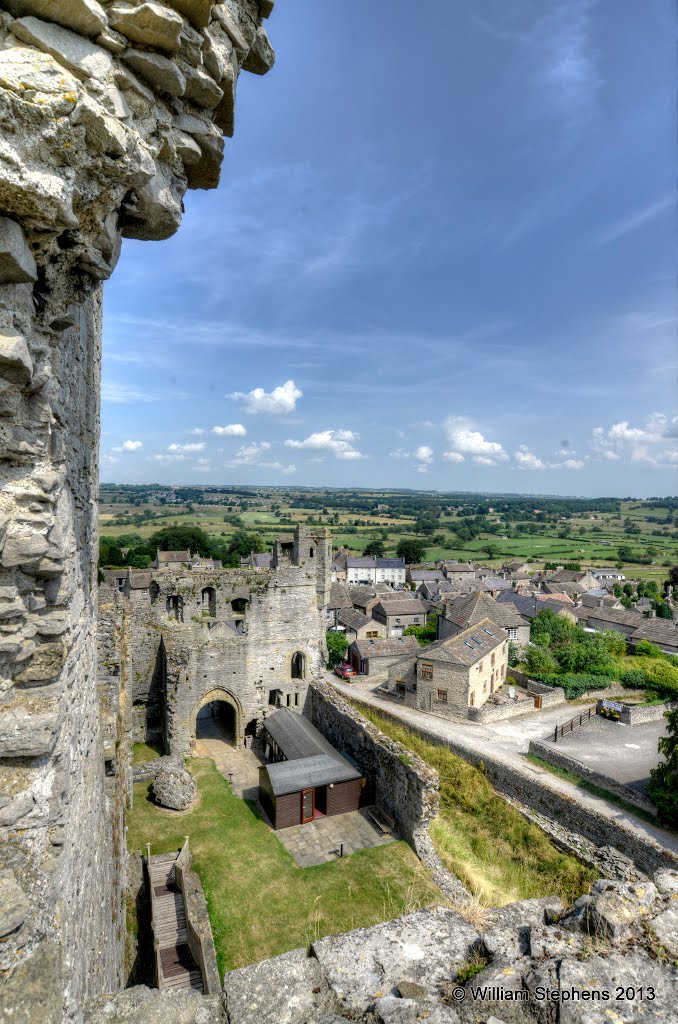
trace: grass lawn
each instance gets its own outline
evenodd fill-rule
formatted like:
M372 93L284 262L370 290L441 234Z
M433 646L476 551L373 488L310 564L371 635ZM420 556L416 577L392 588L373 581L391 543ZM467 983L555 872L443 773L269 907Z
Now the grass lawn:
M140 765L156 759L162 755L162 749L160 744L140 742L132 744L132 765Z
M196 870L203 882L221 973L306 945L317 938L377 923L443 900L429 875L406 843L400 842L362 851L340 860L302 870L264 822L259 817L254 806L234 796L227 783L209 759L195 759L188 764L199 785L198 805L184 815L158 808L151 800L147 783L134 786L134 806L128 817L128 849L145 852L149 840L154 854L178 850L188 834Z
M589 890L590 885L598 876L596 872L556 849L538 827L525 819L496 793L484 774L444 747L427 742L406 728L396 725L360 703L359 710L388 736L415 752L438 772L440 781L440 813L429 830L438 854L449 869L487 906L500 906L513 901L556 894L567 904Z

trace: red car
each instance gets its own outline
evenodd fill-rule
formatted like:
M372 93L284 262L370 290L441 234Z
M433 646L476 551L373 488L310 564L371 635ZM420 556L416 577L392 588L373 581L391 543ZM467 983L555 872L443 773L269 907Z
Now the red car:
M355 668L354 670L353 666L347 663L342 663L334 667L334 673L341 678L347 678L356 675Z

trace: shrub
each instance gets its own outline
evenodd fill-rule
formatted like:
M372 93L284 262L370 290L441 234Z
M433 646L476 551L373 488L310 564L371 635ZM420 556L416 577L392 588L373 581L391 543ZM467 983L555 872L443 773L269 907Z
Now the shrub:
M643 670L635 669L631 669L622 673L620 680L622 686L629 688L643 688L646 684L646 675Z
M524 650L523 659L529 673L553 673L557 666L555 659L549 651L535 644L528 644Z
M644 656L654 658L662 658L662 652L658 646L646 640L641 640L636 643L635 648L635 654L639 656Z
M647 786L647 793L657 806L661 821L675 828L678 824L678 710L673 710L665 715L668 722L668 735L659 739L658 744L658 751L664 755L664 761L650 772L651 779Z
M562 686L567 699L574 699L581 696L585 691L608 688L611 681L608 676L595 675L590 673L565 673L563 674L536 674L534 677L546 685L553 687Z

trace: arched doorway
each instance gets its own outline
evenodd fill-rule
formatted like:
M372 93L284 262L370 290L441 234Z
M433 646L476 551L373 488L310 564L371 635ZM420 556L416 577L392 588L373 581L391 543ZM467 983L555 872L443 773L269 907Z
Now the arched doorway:
M204 705L199 711L196 717L196 727L195 736L197 742L202 739L211 740L217 740L236 747L236 713L233 705L222 700L215 700Z
M305 677L305 656L303 652L297 651L292 655L291 664L291 678L303 680Z
M216 617L216 590L212 587L204 587L201 593L201 605L203 613L207 612L212 617Z
M214 742L240 748L244 745L244 727L242 709L238 700L230 691L216 687L204 695L194 708L191 718L191 737L194 750L196 742L202 739L211 747ZM204 748L203 753L209 752Z

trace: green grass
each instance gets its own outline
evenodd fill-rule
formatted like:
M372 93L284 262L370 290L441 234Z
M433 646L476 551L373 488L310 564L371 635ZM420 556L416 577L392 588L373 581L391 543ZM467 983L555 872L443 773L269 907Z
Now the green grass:
M139 742L132 745L132 765L140 765L153 760L161 756L163 752L160 743L152 743Z
M460 878L485 906L498 906L522 899L557 894L568 904L588 890L591 883L598 877L596 872L556 849L536 825L526 820L496 793L484 774L444 747L425 741L411 731L384 718L360 703L359 710L388 736L416 753L438 772L440 783L440 812L429 830L438 854L449 869Z
M151 803L148 784L135 785L134 804L128 820L128 849L144 851L149 840L154 854L178 850L188 834L196 870L204 886L221 973L303 946L320 937L378 923L414 909L442 901L442 896L408 845L402 841L363 851L316 867L300 869L272 831L258 815L255 806L236 797L211 760L201 758L188 763L199 784L199 797L196 806L186 814L173 813Z
M612 804L648 822L656 823L657 819L655 815L627 801L615 794L582 778L574 773L555 765L535 755L525 754L525 758L537 766L548 771L552 774L567 780L590 794L603 799Z

